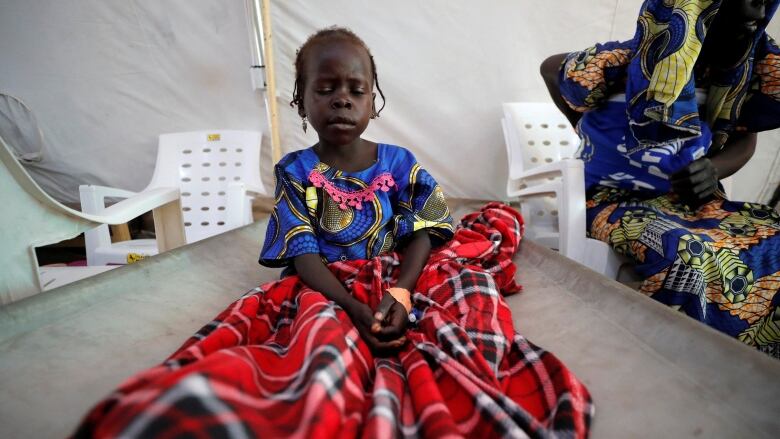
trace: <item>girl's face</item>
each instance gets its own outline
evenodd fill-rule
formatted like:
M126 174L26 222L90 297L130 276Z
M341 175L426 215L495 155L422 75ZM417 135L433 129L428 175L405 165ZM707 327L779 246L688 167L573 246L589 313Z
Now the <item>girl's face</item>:
M349 144L357 140L366 128L372 113L373 95L373 78L370 61L367 51L359 45L348 40L326 40L313 46L307 51L305 63L305 81L303 101L304 111L311 125L319 135L320 143L332 146L340 146Z

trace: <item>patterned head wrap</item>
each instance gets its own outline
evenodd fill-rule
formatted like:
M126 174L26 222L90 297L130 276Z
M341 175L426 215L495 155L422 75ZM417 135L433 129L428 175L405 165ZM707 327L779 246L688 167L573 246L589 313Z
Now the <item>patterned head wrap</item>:
M651 147L671 141L697 138L701 133L701 121L696 99L693 70L708 29L724 0L646 0L641 7L635 37L630 41L602 44L568 55L561 72L561 92L571 107L579 111L586 111L600 105L616 85L625 83L627 111L631 135L625 139L629 151ZM770 0L765 6L766 16L755 33L745 57L734 67L711 75L705 114L713 132L725 134L734 130L762 131L780 126L780 50L764 29L779 5L780 0Z

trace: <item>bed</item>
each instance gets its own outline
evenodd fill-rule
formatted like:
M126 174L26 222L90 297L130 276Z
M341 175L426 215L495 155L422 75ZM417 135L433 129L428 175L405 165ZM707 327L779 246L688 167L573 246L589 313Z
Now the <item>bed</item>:
M557 354L589 387L597 408L591 437L774 437L780 429L780 363L586 268L532 242L525 240L515 258L523 292L508 298L518 330L533 342ZM259 221L248 226L117 269L0 308L0 437L62 437L71 433L83 414L96 402L133 373L161 361L191 335L237 297L258 284L278 277L278 271L261 267L255 262L267 221Z

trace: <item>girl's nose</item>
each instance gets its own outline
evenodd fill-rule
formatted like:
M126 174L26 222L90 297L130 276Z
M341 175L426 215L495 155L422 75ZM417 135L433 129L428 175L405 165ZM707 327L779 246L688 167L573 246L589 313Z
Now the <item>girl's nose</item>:
M340 109L342 108L351 109L352 105L351 101L345 95L341 94L334 97L331 103L332 108Z

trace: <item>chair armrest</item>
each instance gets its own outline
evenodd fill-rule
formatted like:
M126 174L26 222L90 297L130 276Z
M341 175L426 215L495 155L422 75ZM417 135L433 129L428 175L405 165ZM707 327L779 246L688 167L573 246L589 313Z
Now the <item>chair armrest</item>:
M103 211L105 207L105 198L109 197L124 198L129 198L135 196L136 192L129 191L115 188L95 185L79 185L79 193L82 212L93 214L97 214Z
M534 178L539 178L547 176L550 174L555 174L562 175L566 173L568 169L584 169L584 164L580 159L567 158L559 161L538 166L523 172L518 178L519 180Z
M241 195L245 195L254 197L260 195L268 195L263 187L250 184L243 182L230 182L228 185L228 193L241 193Z
M560 232L559 241L559 250L563 255L580 262L584 259L586 236L586 210L584 164L580 159L565 159L560 161L536 167L522 174L522 176L513 182L524 182L528 180L553 175L561 177L553 181L548 181L530 185L521 189L513 189L507 193L511 196L521 199L555 194L559 215L558 219Z
M166 187L160 187L138 193L133 196L102 210L99 214L80 214L81 217L96 222L114 225L124 223L149 211L153 212L157 245L160 253L179 247L186 244L186 239L180 201L180 188Z
M252 195L253 196L258 196L267 195L267 194L264 188L255 186L247 185L245 189L247 193Z
M583 172L584 166L583 161L576 159L564 159L560 161L538 166L522 173L519 177L512 180L508 186L507 193L510 198L518 197L522 198L526 198L531 196L554 193L560 196L563 189L579 184L573 180L582 181L578 183L583 186L584 182ZM526 184L528 180L535 180L552 176L561 178L557 181L532 184Z
M161 187L138 193L109 207L104 209L98 214L82 214L82 217L96 222L108 224L121 224L141 215L144 213L178 200L180 196L179 188L169 188Z
M553 182L547 182L520 189L510 191L508 194L511 198L519 198L517 199L531 198L537 196L548 196L552 194L558 196L562 189L562 184L558 181Z
M264 194L263 190L255 186L251 186L244 182L229 182L227 190L226 215L226 220L228 228L235 228L246 224L245 215L251 211L251 205L246 205L249 203L246 196L254 197L255 194Z
M80 185L79 188L80 193L82 193L91 191L98 196L103 198L108 197L125 198L129 198L137 194L137 192L130 191L122 189L103 186L95 185Z
M186 244L186 239L180 201L180 188L160 187L139 193L105 209L98 215L90 215L82 214L81 217L94 221L109 224L122 224L150 210L153 212L157 245L160 253L179 247Z

